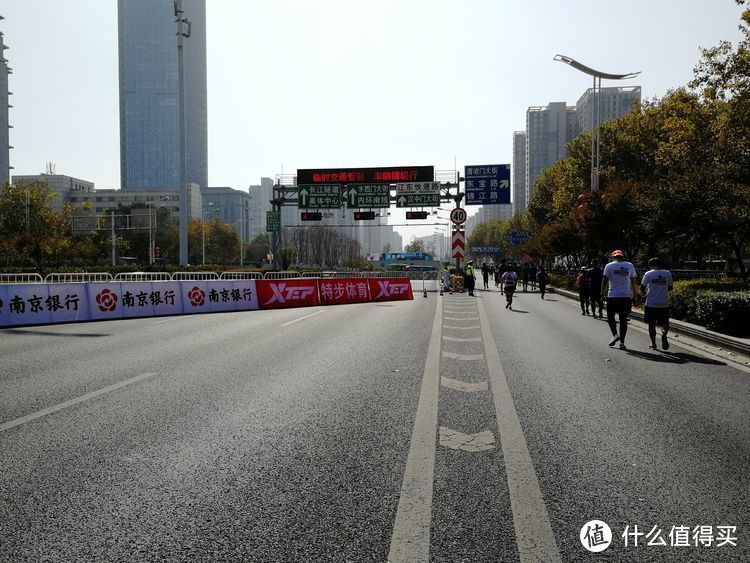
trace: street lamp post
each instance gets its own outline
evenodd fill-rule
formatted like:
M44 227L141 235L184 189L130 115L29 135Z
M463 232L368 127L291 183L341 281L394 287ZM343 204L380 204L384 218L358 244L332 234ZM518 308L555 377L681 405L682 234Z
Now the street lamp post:
M631 79L639 75L641 71L624 74L614 74L601 72L593 69L569 57L557 54L553 60L564 63L580 71L593 77L593 81L592 96L596 103L596 109L592 103L592 137L591 160L591 189L595 190L599 188L599 172L600 168L599 153L599 134L601 83L602 78L613 80Z

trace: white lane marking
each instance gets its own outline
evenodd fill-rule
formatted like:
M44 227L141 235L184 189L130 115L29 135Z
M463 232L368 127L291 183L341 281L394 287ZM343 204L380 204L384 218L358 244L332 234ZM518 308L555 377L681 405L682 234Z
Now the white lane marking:
M460 330L479 329L481 325L473 325L462 327L456 326L444 325L443 328L450 329Z
M98 390L58 404L10 421L0 425L0 432L4 431L44 416L48 415L98 396L118 389L156 375L156 373L145 373Z
M464 313L468 311L472 312L476 312L476 307L472 307L452 308L444 307L442 312L460 313Z
M488 391L488 382L470 383L445 377L441 377L441 385L451 389L466 392L471 392Z
M443 320L450 320L454 321L457 320L461 321L476 320L478 316L474 315L471 315L473 316L459 317L449 317L447 316L443 317Z
M481 341L481 337L477 337L465 338L458 337L442 336L442 339L447 341L460 342L474 342Z
M506 472L519 556L522 563L542 561L557 562L562 560L556 543L542 494L504 371L500 357L483 304L479 302L479 311L488 369Z
M319 314L325 312L325 308L315 312L296 319L285 323L278 326L281 328L292 324L309 318Z
M491 431L487 430L473 434L466 434L441 426L439 430L440 445L446 447L453 449L459 449L464 451L475 452L494 449L495 438Z
M425 562L429 560L433 479L436 451L436 435L438 410L440 350L441 344L441 320L440 315L442 299L439 295L426 360L417 411L391 540L388 558L388 563L400 563Z
M464 361L468 361L481 360L485 357L483 354L473 355L469 355L461 354L450 352L443 351L441 356Z

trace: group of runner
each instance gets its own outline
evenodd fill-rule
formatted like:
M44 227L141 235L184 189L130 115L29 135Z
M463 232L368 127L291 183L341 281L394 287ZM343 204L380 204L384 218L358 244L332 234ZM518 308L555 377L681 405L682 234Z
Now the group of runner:
M602 270L598 260L592 260L588 267L582 267L576 279L582 315L590 314L595 317L603 318L604 304L606 298L607 323L612 334L609 347L619 343L620 349L626 349L625 341L628 320L638 288L636 281L636 270L632 263L626 260L626 255L621 249L611 252L612 260ZM662 332L661 339L662 349L668 350L669 312L669 293L673 288L673 279L670 271L663 268L659 258L652 258L648 263L650 268L640 280L640 294L645 297L644 310L644 319L648 326L651 343L649 349L656 350L656 326L660 325ZM506 309L512 310L513 296L521 279L525 293L530 283L533 290L538 282L542 300L545 294L548 274L543 266L538 269L532 264L521 266L513 263L489 264L484 262L481 267L484 289L488 291L490 275L494 277L495 284L506 297ZM469 295L473 296L475 275L474 263L471 259L466 267Z

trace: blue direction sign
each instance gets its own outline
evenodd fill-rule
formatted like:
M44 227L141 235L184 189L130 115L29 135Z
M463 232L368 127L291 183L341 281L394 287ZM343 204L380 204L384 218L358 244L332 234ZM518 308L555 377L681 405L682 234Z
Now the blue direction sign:
M522 245L525 241L531 234L530 232L526 231L511 231L510 236L512 245Z
M495 164L493 165L469 165L465 167L465 176L466 205L477 205L510 204L510 164Z

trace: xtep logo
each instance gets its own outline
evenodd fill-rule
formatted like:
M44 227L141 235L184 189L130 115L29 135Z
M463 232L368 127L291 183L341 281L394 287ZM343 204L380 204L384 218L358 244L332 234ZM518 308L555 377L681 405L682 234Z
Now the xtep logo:
M377 299L384 297L388 297L394 295L402 295L408 293L409 284L403 283L393 283L386 281L378 281L378 284L380 291L376 298Z
M315 286L287 287L286 283L270 284L273 294L273 296L263 305L268 305L274 303L285 303L288 301L299 301L304 300L312 295L315 291Z

